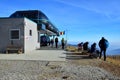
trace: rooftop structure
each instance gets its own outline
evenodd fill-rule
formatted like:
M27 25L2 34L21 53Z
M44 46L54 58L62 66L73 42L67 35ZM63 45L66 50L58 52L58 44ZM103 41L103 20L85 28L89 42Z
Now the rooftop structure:
M59 31L55 26L54 24L53 26L53 24L44 13L38 10L26 10L24 11L17 11L10 15L9 17L12 18L21 18L25 17L37 23L37 29L40 30L44 31L46 28L48 32L49 31L53 33L58 36L59 36ZM53 35L53 34L52 33L52 35Z

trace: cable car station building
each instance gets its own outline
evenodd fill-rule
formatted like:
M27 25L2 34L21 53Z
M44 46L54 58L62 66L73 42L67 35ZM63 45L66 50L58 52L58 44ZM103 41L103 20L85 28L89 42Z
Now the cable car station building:
M40 48L40 35L42 34L50 36L59 36L59 31L52 23L44 13L38 10L28 10L24 11L17 11L9 16L10 17L1 17L0 20L0 38L1 36L0 43L0 52L6 52L6 51L9 47L9 46L13 45L12 46L20 47L21 52L26 53L31 52L29 51L35 50L39 48Z

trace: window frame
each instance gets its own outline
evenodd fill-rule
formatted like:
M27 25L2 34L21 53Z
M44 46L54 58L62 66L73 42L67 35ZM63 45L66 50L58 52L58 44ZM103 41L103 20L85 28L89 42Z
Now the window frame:
M20 40L20 29L14 29L10 29L10 40ZM17 39L12 39L12 34L11 33L12 31L16 31L17 30L19 32L19 36L18 34L19 38Z

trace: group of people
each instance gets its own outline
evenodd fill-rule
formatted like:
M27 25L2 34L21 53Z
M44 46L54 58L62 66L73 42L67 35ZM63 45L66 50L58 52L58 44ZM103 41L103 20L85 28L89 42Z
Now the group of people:
M58 48L58 43L59 41L57 36L54 41L54 39L51 39L51 43L50 41L52 48L53 46L55 41L55 47ZM61 44L63 50L65 46L65 44L64 37L63 39L62 37Z
M53 40L52 38L50 42L52 47L53 47L55 41L55 47L58 48L58 38L56 37L54 42L54 38Z
M108 47L109 43L108 40L103 37L102 37L98 44L100 49L100 51L98 50L96 50L96 43L93 43L90 48L88 46L89 42L85 42L85 43L82 42L78 44L78 51L81 50L85 50L91 53L90 56L92 56L92 54L96 52L97 53L99 53L99 56L100 60L103 52L104 56L104 61L106 61L106 51Z
M93 43L90 48L88 46L89 42L85 42L85 43L82 42L78 44L78 51L83 50L90 52L90 56L92 56L93 53L99 53L99 56L100 60L103 52L104 56L104 61L106 61L106 51L108 47L109 43L108 40L103 37L102 37L99 42L98 45L99 45L100 51L96 49L96 45L98 44L95 43ZM55 47L58 48L58 43L59 41L57 36L54 40L52 39L51 38L51 43L50 41L52 48L53 46L55 41ZM62 49L64 49L65 45L64 37L63 39L62 37L61 42Z

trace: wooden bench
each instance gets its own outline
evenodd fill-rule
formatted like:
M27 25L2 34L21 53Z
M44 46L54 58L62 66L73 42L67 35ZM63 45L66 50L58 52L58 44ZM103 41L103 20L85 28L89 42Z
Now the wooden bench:
M6 51L7 55L9 52L10 51L17 51L18 54L22 53L22 47L18 46L10 45L11 46L7 46Z

